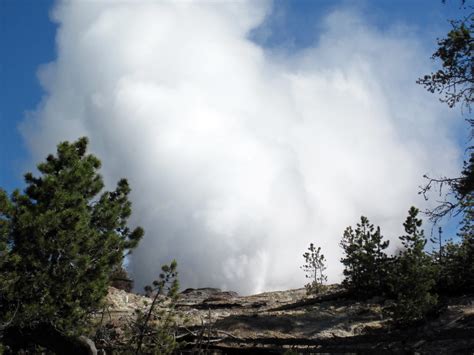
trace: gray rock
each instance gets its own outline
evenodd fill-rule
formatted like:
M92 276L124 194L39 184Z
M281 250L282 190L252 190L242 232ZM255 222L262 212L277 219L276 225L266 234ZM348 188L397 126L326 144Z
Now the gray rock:
M474 309L471 305L474 297L453 298L449 301L449 305L438 317L421 326L404 330L393 328L389 320L383 316L383 309L392 303L379 298L363 302L351 300L339 285L332 285L323 293L315 296L307 297L304 289L270 292L248 296L240 296L234 292L224 291L214 288L188 289L182 292L176 306L177 311L187 322L180 331L186 341L191 343L196 340L190 332L202 338L202 332L214 349L242 349L250 352L258 352L264 348L278 351L289 348L315 352L370 353L387 352L417 351L423 354L461 352L474 349ZM109 304L113 305L112 313L121 314L122 319L127 319L127 314L131 315L134 308L143 309L146 297L131 294L127 297L112 289L109 293ZM120 321L115 325L120 326Z

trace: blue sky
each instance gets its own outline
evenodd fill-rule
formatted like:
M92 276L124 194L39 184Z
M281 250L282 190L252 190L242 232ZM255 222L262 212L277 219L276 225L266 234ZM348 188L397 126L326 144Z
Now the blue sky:
M297 48L310 45L315 39L321 18L331 11L343 7L351 7L360 11L367 20L380 28L385 29L398 23L416 28L420 35L431 41L433 46L437 36L441 36L449 26L447 19L456 18L460 12L456 0L444 4L440 1L434 0L365 0L357 1L305 0L290 1L284 0L276 0L274 10L274 14L268 19L267 24L271 29L271 34L268 39L264 41L265 45L271 46L278 45L292 45Z
M55 25L49 20L49 12L53 2L48 0L1 0L0 5L0 39L2 55L0 61L0 130L1 134L0 147L0 164L2 168L0 174L0 186L10 191L22 185L23 169L28 158L28 154L17 126L23 119L25 112L35 109L41 99L43 92L36 75L39 65L49 62L55 58Z
M156 267L174 257L182 262L184 287L210 285L247 293L302 285L298 259L311 240L322 247L331 265L337 265L340 255L338 240L345 226L355 223L362 213L393 238L394 245L409 206L423 204L416 192L426 170L455 175L465 141L465 127L457 111L450 110L414 83L418 76L425 74L431 64L429 57L436 47L436 39L449 31L448 19L459 17L458 1L419 0L380 1L276 0L270 10L253 1L234 6L229 2L203 2L202 6L182 7L173 2L133 2L67 1L55 17L61 22L61 37L56 40L56 26L49 18L53 0L0 0L0 167L0 186L9 191L22 186L22 173L52 150L59 141L85 135L91 139L91 150L103 160L102 173L109 188L123 175L132 183L133 223L144 226L148 236L129 262L138 284L149 282ZM36 77L40 66L53 62L43 74L49 87L47 95ZM338 281L340 270L331 267L330 281Z

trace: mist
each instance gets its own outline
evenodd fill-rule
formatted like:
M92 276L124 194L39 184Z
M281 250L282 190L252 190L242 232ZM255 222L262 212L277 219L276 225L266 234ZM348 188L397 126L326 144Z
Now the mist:
M431 70L430 49L425 47L414 29L399 25L382 30L362 19L355 8L332 12L325 17L311 47L296 50L283 48L269 50L252 40L250 34L272 15L272 2L257 1L225 2L110 1L92 2L70 0L58 2L51 16L58 23L56 60L39 68L39 76L45 95L40 105L24 119L21 129L34 163L43 159L61 141L89 136L92 151L104 162L101 171L110 190L121 176L128 179L132 188L133 224L143 226L147 234L127 262L138 289L156 278L162 264L177 259L182 288L213 286L237 291L242 294L303 286L305 279L300 267L303 253L311 241L321 247L328 261L328 282L341 281L340 242L344 228L355 224L363 214L382 228L394 247L409 206L425 207L425 202L417 193L423 174L454 174L462 157L450 132L453 113L415 83L417 77Z

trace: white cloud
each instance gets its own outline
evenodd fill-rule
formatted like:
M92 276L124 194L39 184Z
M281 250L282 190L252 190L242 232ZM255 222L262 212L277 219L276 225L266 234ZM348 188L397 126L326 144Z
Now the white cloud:
M272 54L247 38L250 31L263 22L270 9L268 2L228 2L104 1L100 2L62 1L53 14L60 25L57 37L58 59L41 70L42 82L47 94L35 114L23 123L23 131L35 161L43 158L59 141L88 135L93 150L103 161L103 173L110 188L122 175L131 181L135 223L146 228L146 236L130 262L139 287L158 275L160 265L174 258L178 259L183 287L217 286L244 292L303 286L302 254L311 241L322 246L328 259L330 282L341 278L339 241L345 226L356 223L362 213L381 226L387 234L397 236L409 205L423 203L416 193L424 172L452 172L459 157L455 144L448 139L450 113L413 82L429 68L428 55L409 30L398 28L380 32L351 11L335 12L328 16L316 45L296 53Z

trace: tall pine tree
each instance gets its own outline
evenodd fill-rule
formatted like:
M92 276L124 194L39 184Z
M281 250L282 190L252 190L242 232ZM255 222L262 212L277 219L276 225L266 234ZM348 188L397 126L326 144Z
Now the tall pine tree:
M100 193L104 186L102 178L97 172L102 164L94 155L86 154L88 140L84 137L73 143L63 142L58 145L56 155L49 155L45 161L37 166L41 176L36 177L29 173L25 174L26 188L23 193L15 191L9 199L4 191L0 191L0 253L2 257L0 264L0 275L11 281L5 289L0 289L0 316L4 322L8 322L10 328L30 330L47 325L66 333L80 331L91 312L97 309L106 293L110 274L114 267L120 265L126 252L136 247L144 232L140 227L131 230L126 224L131 212L131 204L128 199L130 188L125 178L119 181L114 191Z

